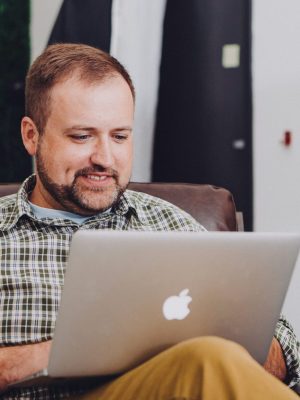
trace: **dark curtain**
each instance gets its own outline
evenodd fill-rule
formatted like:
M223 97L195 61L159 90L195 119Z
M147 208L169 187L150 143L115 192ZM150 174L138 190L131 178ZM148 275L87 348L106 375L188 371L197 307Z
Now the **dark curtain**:
M237 0L169 0L167 4L164 27L159 96L156 124L153 166L153 181L176 181L213 184L226 187L233 193L238 209L244 213L246 229L250 230L252 226L252 120L250 58L250 0L241 1ZM222 52L223 44L240 44L241 52L240 64L239 68L225 69L222 65Z
M49 39L49 44L60 42L82 43L97 47L108 52L110 48L111 26L111 14L112 0L65 0L63 3Z
M23 146L20 133L20 121L24 113L24 82L26 73L29 63L30 54L29 41L29 0L0 0L0 95L0 148L1 152L0 163L0 182L17 182L22 180L30 174L32 169L31 157L28 155Z

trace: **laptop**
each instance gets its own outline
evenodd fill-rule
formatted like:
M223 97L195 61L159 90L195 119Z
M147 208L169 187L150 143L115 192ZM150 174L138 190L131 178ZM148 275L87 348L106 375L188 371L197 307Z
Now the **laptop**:
M219 232L211 233L165 232L93 231L78 230L72 240L63 293L55 330L48 369L43 373L54 378L69 378L99 376L123 373L178 342L197 336L215 335L232 340L244 346L259 363L264 364L296 261L300 245L300 235L291 233L271 233Z

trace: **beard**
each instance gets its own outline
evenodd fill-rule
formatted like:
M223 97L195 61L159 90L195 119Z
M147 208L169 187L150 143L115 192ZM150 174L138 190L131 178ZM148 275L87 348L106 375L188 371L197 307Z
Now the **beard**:
M37 151L36 160L37 173L43 186L46 190L57 203L61 205L64 210L67 211L86 216L92 215L103 212L112 207L117 203L127 187L129 182L124 185L120 185L119 180L119 174L114 170L110 168L108 169L99 165L95 165L91 167L87 167L79 170L75 173L72 185L56 184L48 174L46 166L40 151ZM103 188L89 186L88 188L77 179L80 177L84 177L90 174L99 172L106 173L113 179L113 184Z

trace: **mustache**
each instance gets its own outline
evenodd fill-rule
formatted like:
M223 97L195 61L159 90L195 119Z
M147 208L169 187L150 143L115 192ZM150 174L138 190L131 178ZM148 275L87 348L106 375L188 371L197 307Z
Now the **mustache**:
M79 170L75 173L74 181L75 179L81 176L85 176L94 173L105 173L107 174L116 180L118 180L119 176L118 172L115 170L111 168L105 168L101 166L95 166L91 167L86 167Z

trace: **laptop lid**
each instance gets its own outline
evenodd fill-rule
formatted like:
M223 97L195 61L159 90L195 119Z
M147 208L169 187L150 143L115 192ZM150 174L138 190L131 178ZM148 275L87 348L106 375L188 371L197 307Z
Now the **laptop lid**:
M72 241L61 304L58 315L48 371L52 377L70 377L112 374L126 371L172 345L188 338L207 335L215 335L233 340L243 345L258 362L263 363L267 354L296 260L300 243L300 234L260 233L220 233L93 231L77 231Z

